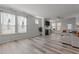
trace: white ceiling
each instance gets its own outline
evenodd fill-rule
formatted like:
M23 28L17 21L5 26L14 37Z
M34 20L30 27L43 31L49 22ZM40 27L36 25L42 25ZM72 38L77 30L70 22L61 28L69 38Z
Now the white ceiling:
M39 16L49 18L55 18L59 16L62 17L66 17L70 16L77 15L79 14L79 5L77 4L4 4L6 5L2 5L0 6L4 6L16 9L17 10L24 11L31 14L35 16Z

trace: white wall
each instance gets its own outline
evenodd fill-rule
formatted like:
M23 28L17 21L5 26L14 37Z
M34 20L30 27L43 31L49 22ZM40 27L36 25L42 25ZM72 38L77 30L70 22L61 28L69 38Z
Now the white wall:
M71 17L73 18L62 19L62 25L63 29L68 29L68 24L72 24L72 30L76 30L76 18L75 17Z

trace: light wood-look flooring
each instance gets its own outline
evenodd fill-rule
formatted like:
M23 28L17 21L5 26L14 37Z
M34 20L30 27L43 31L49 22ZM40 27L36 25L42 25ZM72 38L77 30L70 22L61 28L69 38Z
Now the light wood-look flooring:
M23 39L10 42L4 43L6 44L1 44L0 47L0 54L78 54L79 53L79 49L75 48L71 46L67 45L61 43L61 35L57 34L53 34L49 36L44 36L46 37L42 36L36 37L27 39Z

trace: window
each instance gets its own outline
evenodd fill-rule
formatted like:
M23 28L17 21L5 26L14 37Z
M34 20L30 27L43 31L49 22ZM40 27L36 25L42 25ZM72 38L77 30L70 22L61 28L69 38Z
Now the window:
M61 30L61 22L58 22L57 25L57 30Z
M56 30L56 24L55 20L52 20L52 30Z
M52 26L55 27L56 25L56 23L52 23Z
M18 33L26 33L26 26L27 28L26 24L27 26L27 21L26 17L18 16L17 15L18 25Z
M1 12L1 33L4 34L11 34L15 33L15 15L7 13Z
M68 24L68 30L72 30L72 24Z
M51 20L52 28L52 30L61 30L61 25L62 23L58 20Z
M35 19L35 24L39 24L39 20L37 19Z

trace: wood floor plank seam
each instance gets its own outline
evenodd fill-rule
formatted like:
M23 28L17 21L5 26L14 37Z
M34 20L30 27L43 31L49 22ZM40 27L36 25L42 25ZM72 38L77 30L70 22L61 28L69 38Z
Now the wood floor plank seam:
M70 51L74 53L79 53L73 50L70 50L66 48L63 48Z

